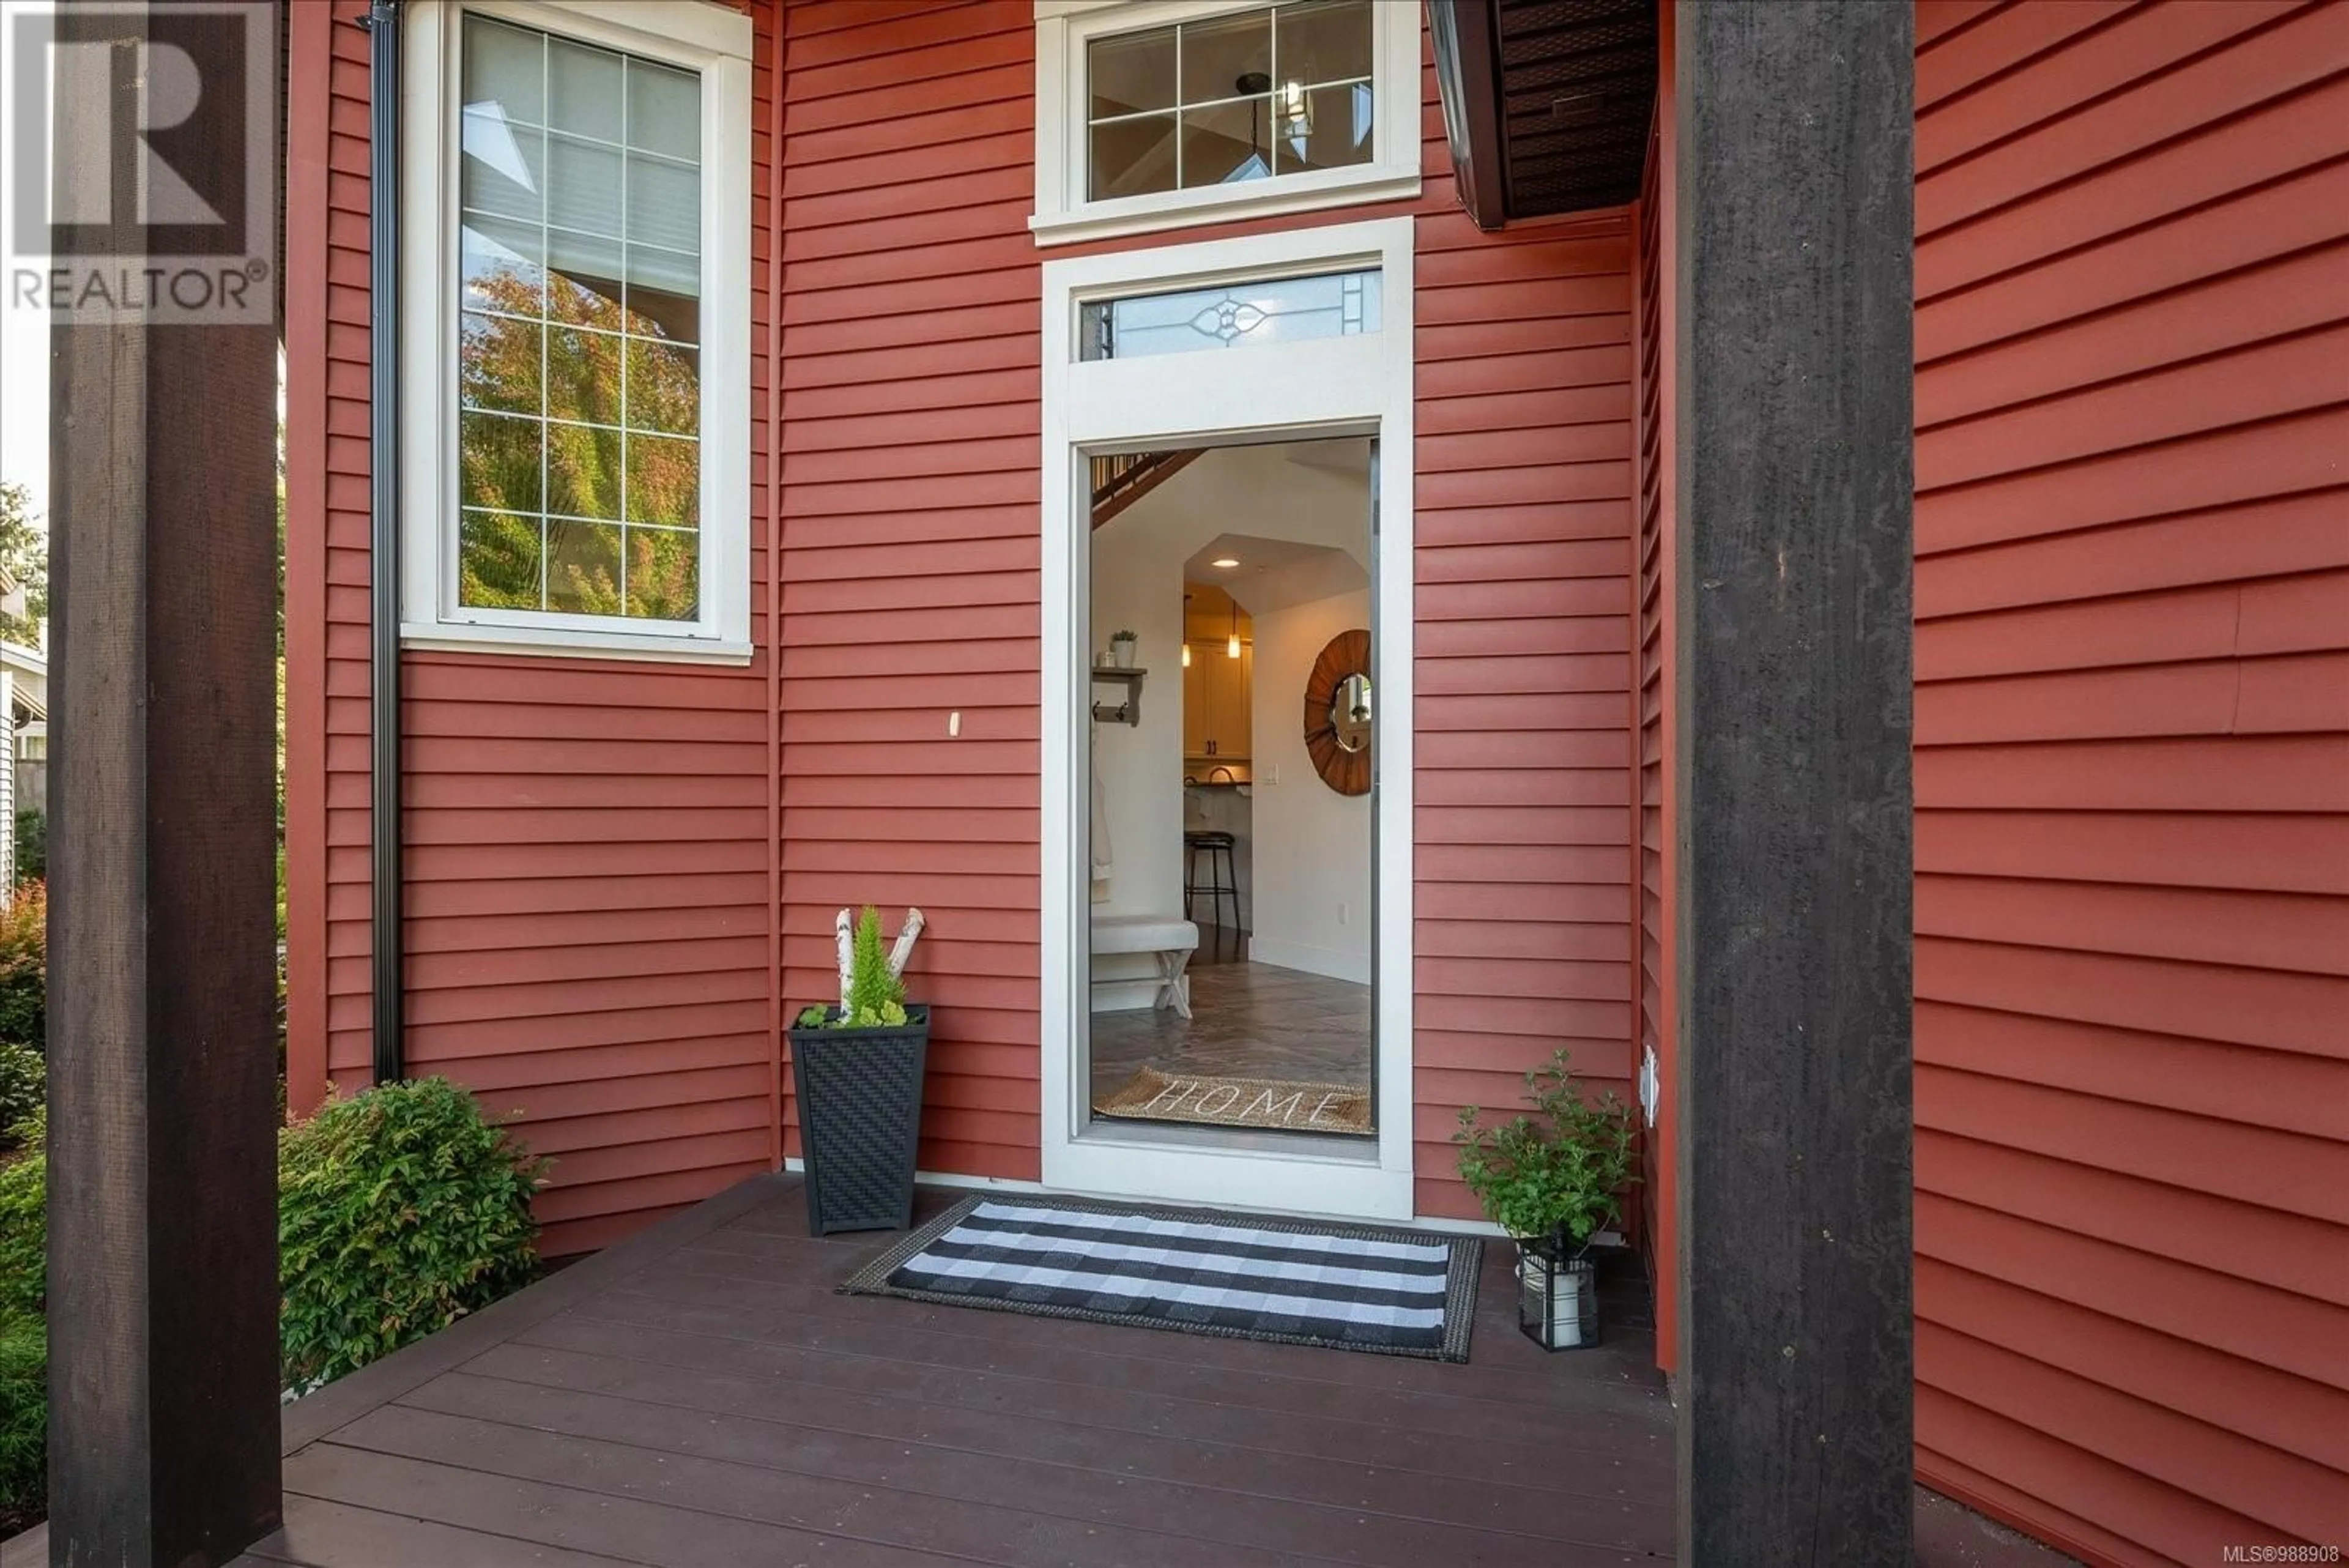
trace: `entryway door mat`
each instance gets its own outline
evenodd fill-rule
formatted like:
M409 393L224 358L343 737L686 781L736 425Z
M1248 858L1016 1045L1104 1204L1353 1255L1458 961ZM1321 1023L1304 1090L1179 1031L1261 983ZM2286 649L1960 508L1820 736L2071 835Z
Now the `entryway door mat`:
M1370 1095L1364 1087L1335 1083L1168 1073L1145 1064L1112 1095L1095 1096L1095 1115L1174 1122L1363 1136L1373 1133Z
M867 1264L841 1288L843 1292L1229 1337L1308 1345L1458 1362L1468 1359L1481 1245L1478 1238L1056 1197L1013 1198L976 1195L964 1199Z

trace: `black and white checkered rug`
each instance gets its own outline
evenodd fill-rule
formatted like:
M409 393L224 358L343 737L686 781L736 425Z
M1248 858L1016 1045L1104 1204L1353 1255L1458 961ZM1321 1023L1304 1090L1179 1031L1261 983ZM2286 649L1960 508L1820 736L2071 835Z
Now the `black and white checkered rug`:
M1212 1334L1461 1361L1467 1359L1481 1244L1475 1238L1144 1207L1073 1199L973 1197L961 1201L870 1262L841 1288L846 1292Z

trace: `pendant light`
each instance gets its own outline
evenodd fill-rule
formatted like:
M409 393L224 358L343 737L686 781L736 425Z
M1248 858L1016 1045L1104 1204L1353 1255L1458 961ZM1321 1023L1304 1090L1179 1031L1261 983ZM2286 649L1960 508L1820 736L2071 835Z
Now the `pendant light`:
M1280 110L1286 134L1293 139L1300 140L1310 137L1312 127L1311 111L1303 79L1291 78L1282 85Z
M1250 161L1257 160L1257 108L1259 100L1272 89L1272 80L1268 73L1255 71L1242 72L1234 81L1236 91L1248 99L1250 120Z
M1189 622L1188 607L1194 596L1187 592L1183 595L1184 611L1184 632L1180 651L1180 663L1183 668L1190 668L1192 663L1192 652L1189 645L1187 630Z
M1231 628L1226 649L1227 658L1237 659L1241 657L1241 639L1237 628L1237 599L1232 601L1232 613Z

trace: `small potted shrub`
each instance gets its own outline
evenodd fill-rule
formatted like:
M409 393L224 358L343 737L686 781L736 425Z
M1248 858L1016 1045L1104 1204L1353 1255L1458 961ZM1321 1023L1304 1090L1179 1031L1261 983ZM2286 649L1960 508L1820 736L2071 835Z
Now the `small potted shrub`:
M1130 669L1133 667L1138 639L1131 629L1121 629L1112 634L1111 642L1114 666L1120 669Z
M842 1002L836 1006L807 1006L790 1031L792 1079L801 1127L810 1230L818 1236L837 1231L904 1228L910 1225L929 1021L927 1008L905 1003L901 972L920 918L913 912L894 956L884 949L878 913L866 906L844 943ZM840 927L845 938L848 915L843 910Z
M1563 1050L1548 1064L1526 1074L1526 1098L1534 1111L1494 1127L1480 1126L1478 1107L1464 1108L1454 1141L1460 1147L1459 1170L1488 1216L1517 1242L1521 1329L1547 1350L1597 1344L1599 1327L1589 1244L1597 1231L1621 1220L1620 1195L1638 1179L1632 1167L1633 1127L1628 1110L1611 1092L1591 1103L1580 1094Z

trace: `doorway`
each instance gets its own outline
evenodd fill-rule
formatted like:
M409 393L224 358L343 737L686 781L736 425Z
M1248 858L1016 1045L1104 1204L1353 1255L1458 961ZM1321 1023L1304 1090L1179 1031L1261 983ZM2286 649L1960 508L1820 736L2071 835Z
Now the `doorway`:
M1218 445L1093 460L1088 599L1096 649L1090 767L1087 1080L1092 1118L1319 1138L1375 1138L1379 1109L1373 1044L1375 956L1371 932L1377 853L1373 742L1373 442L1360 437ZM1155 670L1164 700L1128 702L1134 670Z
M1411 223L1406 218L1052 262L1044 267L1044 894L1040 922L1042 1180L1056 1189L1371 1218L1411 1215ZM1151 929L1103 937L1102 919L1133 919ZM1309 691L1318 693L1322 722L1308 722Z

